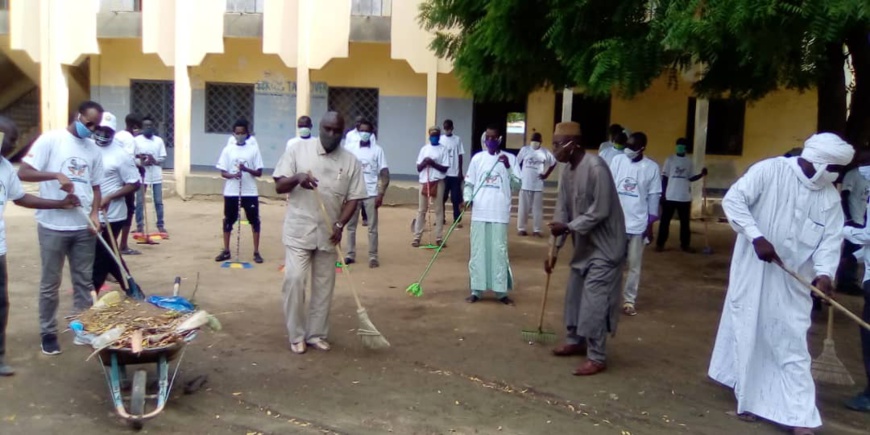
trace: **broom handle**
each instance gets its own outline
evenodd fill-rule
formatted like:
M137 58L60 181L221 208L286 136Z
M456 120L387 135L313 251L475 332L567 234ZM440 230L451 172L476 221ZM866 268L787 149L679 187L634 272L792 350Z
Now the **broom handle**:
M705 245L709 248L708 224L707 219L707 196L706 179L705 175L702 179L702 194L703 198L702 205L702 220L704 224L704 231Z
M125 269L117 256L115 256L110 245L107 243L100 233L99 229L91 219L87 212L83 208L79 207L77 208L83 217L85 217L91 229L95 232L98 239L102 244L107 251L109 251L113 259L116 263L119 268L120 268L121 272L125 274L125 278L129 279L130 277L129 273L126 273Z
M547 273L544 291L542 297L540 312L539 317L538 330L540 331L542 329L548 292L552 270ZM550 238L550 243L547 261L551 269L555 262L555 239L552 235Z
M834 306L830 306L828 311L827 332L826 338L827 340L831 340L833 338L834 320L833 321L835 311L833 307Z
M336 243L335 248L338 254L342 269L347 277L354 298L359 311L363 309L357 292L354 285L353 280L350 276L350 271L344 261L344 256L340 246ZM322 199L319 194L319 190L315 187L313 190L319 205L320 210L325 221L328 224L331 220Z
M857 323L862 327L870 331L870 325L846 308L823 292L799 275L780 262L776 262L777 265L783 269L786 273L790 275L808 288L819 297L823 299L831 305L831 309L835 308ZM829 337L832 332L833 323L829 315L829 332L828 330Z
M121 257L117 245L115 238L115 235L107 216L106 217L106 225L110 238L110 244L115 255L119 260ZM122 288L126 291L127 289L125 288L126 284L120 284ZM122 267L121 273L123 274L126 270Z

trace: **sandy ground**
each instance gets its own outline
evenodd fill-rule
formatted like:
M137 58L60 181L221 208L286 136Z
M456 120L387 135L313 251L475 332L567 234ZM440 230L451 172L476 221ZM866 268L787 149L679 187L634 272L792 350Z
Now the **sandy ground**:
M183 395L177 387L164 413L144 426L147 433L251 434L255 433L540 434L576 433L591 434L775 434L782 430L770 424L741 422L726 414L735 408L732 392L709 381L706 372L726 287L732 232L723 224L711 226L714 256L690 255L672 249L664 253L646 252L637 318L623 318L618 335L609 342L609 367L606 373L586 379L570 376L579 359L552 357L548 346L531 346L519 335L522 329L535 326L545 276L541 268L547 242L511 235L510 256L517 283L515 308L488 301L472 305L462 302L467 293L468 230L458 229L424 285L423 298L408 297L403 290L419 276L433 252L411 248L408 224L415 211L405 208L383 208L381 218L381 269L372 270L356 264L351 272L374 323L394 346L385 352L365 351L353 331L358 323L345 275L338 278L331 318L333 351L290 354L282 315L279 265L283 260L280 231L283 203L265 202L263 254L267 262L250 270L221 269L212 259L219 252L220 201L171 199L167 201L167 226L173 237L157 246L139 247L145 255L128 258L135 275L147 292L169 294L174 276L183 276L182 294L190 295L198 272L201 276L196 301L222 319L224 331L204 333L190 345L181 365L180 380L208 374L208 387L193 395ZM85 360L89 350L72 345L71 333L62 334L63 355L48 358L40 353L36 309L39 272L35 225L31 212L12 206L7 211L12 311L8 333L8 361L19 370L15 377L0 380L0 433L126 433L130 430L113 413L100 364ZM870 429L870 415L846 411L840 404L858 388L820 386L818 396L827 434L866 434ZM862 383L856 327L840 316L836 323L837 352L856 379ZM548 329L560 333L567 268L562 260L554 276L545 324ZM819 349L824 329L820 318L810 337L814 355ZM62 289L61 314L71 309L68 278ZM250 261L249 227L244 227L243 257ZM860 308L857 297L841 297L852 310ZM703 244L701 233L695 233L695 246ZM362 237L360 252L366 252L367 240Z

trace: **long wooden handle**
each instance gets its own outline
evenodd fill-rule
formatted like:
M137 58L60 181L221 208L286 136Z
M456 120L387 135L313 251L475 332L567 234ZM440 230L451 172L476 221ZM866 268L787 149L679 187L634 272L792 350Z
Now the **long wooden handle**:
M363 308L354 285L353 279L351 279L349 269L345 263L343 253L338 243L335 247L343 270L348 279L353 296L359 310ZM322 216L324 220L328 225L331 220L321 197L320 196L319 191L315 186L313 192L319 204Z
M540 331L543 326L543 322L551 275L552 275L552 270L548 273L547 273L544 291L542 297L539 317L538 330ZM551 236L549 249L547 261L551 269L555 262L555 244L556 246L555 238Z
M775 263L783 269L783 270L808 288L819 297L823 299L830 304L832 309L835 308L857 323L864 328L870 331L870 325L866 322L816 287L799 275L780 262ZM828 333L829 339L832 332L832 317L829 315L829 331Z
M828 317L827 326L826 339L830 340L833 338L834 320L833 321L835 311L833 307L834 306L830 306L828 312Z

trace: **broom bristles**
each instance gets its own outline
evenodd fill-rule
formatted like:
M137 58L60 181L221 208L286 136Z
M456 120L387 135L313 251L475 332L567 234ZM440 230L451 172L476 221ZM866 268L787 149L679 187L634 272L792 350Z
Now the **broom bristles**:
M834 345L834 341L830 339L825 339L822 353L812 362L811 371L813 379L820 382L836 385L854 385L854 381L848 371L842 363L837 357Z
M390 343L386 339L377 329L370 320L365 309L360 307L357 312L359 320L359 326L356 333L361 337L362 342L364 346L370 349L382 349L390 347Z

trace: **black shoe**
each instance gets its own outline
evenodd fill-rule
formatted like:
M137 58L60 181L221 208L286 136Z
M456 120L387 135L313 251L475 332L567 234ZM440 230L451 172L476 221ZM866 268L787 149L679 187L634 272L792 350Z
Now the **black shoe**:
M347 265L353 264L355 263L355 259L348 257L347 256L344 260L344 264Z
M231 259L231 255L229 251L225 250L223 250L215 259L216 262L220 262L225 261Z
M42 337L41 349L43 354L52 356L61 354L61 350L58 342L56 334L52 334L43 334Z
M258 264L262 264L264 261L259 252L255 252L254 255L254 262Z
M465 299L466 302L471 303L475 303L479 301L480 299L479 297L475 295L471 295Z
M502 297L497 300L503 304L511 306L515 305L514 301L508 297L506 296Z

